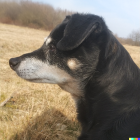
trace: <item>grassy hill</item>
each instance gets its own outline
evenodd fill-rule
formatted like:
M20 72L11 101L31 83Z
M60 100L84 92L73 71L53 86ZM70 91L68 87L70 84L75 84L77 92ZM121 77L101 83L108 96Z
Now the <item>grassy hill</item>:
M56 85L42 84L30 83L18 77L15 73L9 66L8 61L10 58L15 57L34 50L40 47L43 43L45 37L50 33L46 31L33 29L11 25L0 24L0 103L4 101L4 100L12 95L13 97L6 105L0 108L0 140L75 140L79 134L80 130L80 126L76 118L76 113L74 103L69 93L63 91ZM140 66L140 48L138 47L125 45L126 48L130 53L135 62Z

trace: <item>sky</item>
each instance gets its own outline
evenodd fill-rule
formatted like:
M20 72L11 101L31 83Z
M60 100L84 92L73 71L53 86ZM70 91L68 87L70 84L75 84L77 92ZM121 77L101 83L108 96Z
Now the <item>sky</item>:
M89 13L98 15L104 18L105 21L108 27L113 33L118 35L120 37L128 37L131 32L134 31L140 30L140 0L32 0L32 1L49 4L52 5L55 9L60 8L64 10L66 9L71 11L83 13Z

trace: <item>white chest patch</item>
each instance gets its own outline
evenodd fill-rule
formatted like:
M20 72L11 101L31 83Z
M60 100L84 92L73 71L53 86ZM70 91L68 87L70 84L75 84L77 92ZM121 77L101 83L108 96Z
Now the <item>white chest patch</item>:
M71 60L70 58L67 62L68 67L72 70L75 70L81 66L81 64L77 59L73 58Z
M50 37L46 39L46 45L48 45L52 40Z

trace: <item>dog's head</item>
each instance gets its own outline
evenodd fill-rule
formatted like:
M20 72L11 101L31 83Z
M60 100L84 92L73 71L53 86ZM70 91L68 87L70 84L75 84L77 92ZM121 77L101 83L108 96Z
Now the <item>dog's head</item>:
M76 86L77 90L80 91L88 79L93 76L96 70L101 52L101 50L105 47L108 42L110 32L107 28L102 18L95 15L87 14L74 14L74 15L66 17L64 21L53 30L47 38L41 48L37 50L27 54L22 55L22 56L10 59L9 63L11 67L20 77L31 82L48 83L58 84L63 87L64 84L68 88L73 88L69 85L76 82L78 86ZM71 92L72 89L65 89Z

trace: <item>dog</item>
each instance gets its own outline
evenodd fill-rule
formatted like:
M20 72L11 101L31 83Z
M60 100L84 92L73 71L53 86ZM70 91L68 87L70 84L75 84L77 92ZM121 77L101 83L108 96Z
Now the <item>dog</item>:
M57 26L50 34L45 41L41 48L30 53L24 54L23 55L9 60L9 65L17 74L17 75L26 80L31 82L57 84L63 89L71 94L76 104L77 114L77 118L81 124L82 129L78 140L127 140L131 137L140 137L140 70L133 61L129 54L125 49L118 41L113 34L108 28L103 18L96 15L76 13L65 18L62 23Z

